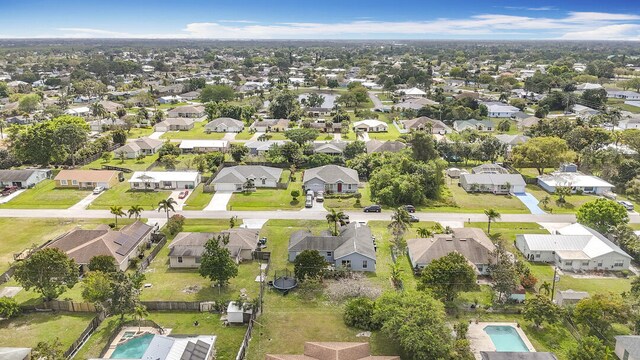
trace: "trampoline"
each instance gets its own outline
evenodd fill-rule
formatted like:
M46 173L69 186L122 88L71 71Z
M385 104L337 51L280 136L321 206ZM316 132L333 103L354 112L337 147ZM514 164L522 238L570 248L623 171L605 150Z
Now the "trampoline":
M280 290L285 291L295 288L297 285L297 281L293 275L290 270L283 270L279 271L276 271L274 275L274 279L271 285L276 289Z

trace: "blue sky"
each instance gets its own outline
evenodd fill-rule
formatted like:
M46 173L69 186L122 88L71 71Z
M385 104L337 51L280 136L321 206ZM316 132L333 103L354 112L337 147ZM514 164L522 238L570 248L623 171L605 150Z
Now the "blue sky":
M550 39L595 40L640 40L640 0L529 1L521 0L502 1L460 0L427 1L423 0L370 1L334 0L313 1L271 0L172 0L110 0L106 1L84 0L0 0L0 38L52 37L57 38L195 38L218 39Z

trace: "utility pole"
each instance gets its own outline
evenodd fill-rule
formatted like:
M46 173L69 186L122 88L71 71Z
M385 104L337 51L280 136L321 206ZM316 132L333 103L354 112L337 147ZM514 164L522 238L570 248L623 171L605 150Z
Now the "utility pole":
M555 291L555 287L557 275L557 267L558 266L554 267L554 272L552 284L551 299L552 303L553 302Z

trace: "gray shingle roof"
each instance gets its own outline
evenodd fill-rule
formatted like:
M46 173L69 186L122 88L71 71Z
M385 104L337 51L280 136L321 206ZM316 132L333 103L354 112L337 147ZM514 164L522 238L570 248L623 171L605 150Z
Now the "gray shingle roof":
M5 182L22 182L27 180L37 170L33 169L26 169L22 170L0 170L0 181Z
M344 183L356 184L359 183L359 179L357 171L352 169L336 165L328 165L305 170L303 177L303 184L313 179L319 179L325 183L332 184L340 180Z
M333 236L328 232L315 236L308 231L304 230L296 231L290 236L289 247L289 251L293 251L300 252L306 250L333 251L336 260L351 254L356 253L360 254L374 260L376 259L376 254L371 235L371 231L369 227L356 222L354 222L340 228L339 236Z
M270 181L279 181L283 170L278 168L256 165L240 165L236 166L223 168L214 179L213 182L217 184L224 183L231 183L236 184L240 182L245 182L248 178L257 179L261 179L263 178Z

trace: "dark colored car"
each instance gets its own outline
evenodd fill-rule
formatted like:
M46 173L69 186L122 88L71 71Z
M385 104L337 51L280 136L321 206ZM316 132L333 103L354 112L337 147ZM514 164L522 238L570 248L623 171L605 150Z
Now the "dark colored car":
M1 195L3 196L7 196L17 191L18 189L18 187L16 186L6 186L2 191Z
M345 225L350 223L350 220L349 215L345 214L343 214L340 219L340 224L344 226Z
M404 210L405 210L410 213L414 213L416 210L414 206L412 205L405 205L403 206Z
M418 218L414 215L410 215L410 217L409 221L413 223L414 222L419 222L419 218Z
M381 212L381 206L379 205L371 205L364 208L364 212Z

